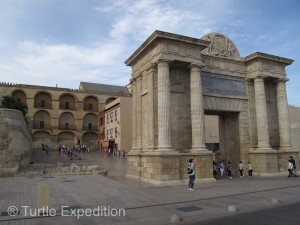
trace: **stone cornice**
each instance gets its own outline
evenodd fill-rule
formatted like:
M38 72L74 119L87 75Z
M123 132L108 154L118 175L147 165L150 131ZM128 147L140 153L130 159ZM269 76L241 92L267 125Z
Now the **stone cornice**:
M9 87L13 87L21 89L37 89L40 91L60 91L74 93L93 94L105 95L116 96L132 96L131 94L127 94L122 92L114 93L116 92L95 91L87 91L89 90L84 91L79 89L63 88L59 87L55 87L45 86L35 85L17 84L12 83L0 82L0 86Z
M135 59L141 54L145 51L145 49L155 42L156 41L160 39L164 39L169 40L182 42L195 45L201 46L203 50L206 46L207 48L210 42L201 39L188 37L186 36L170 33L156 30L137 50L125 61L126 66L130 66Z
M249 55L243 58L243 61L248 62L249 62L256 59L263 60L267 60L288 65L292 64L294 60L277 56L264 53L259 52L255 52L255 53Z

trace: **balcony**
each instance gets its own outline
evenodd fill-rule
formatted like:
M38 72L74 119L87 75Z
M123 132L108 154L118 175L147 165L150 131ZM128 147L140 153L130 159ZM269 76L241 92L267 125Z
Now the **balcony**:
M96 126L94 126L84 125L83 128L84 131L98 131L98 127Z
M61 124L58 126L59 131L60 130L76 130L76 125Z
M36 108L51 109L52 109L52 105L50 103L46 104L48 103L45 104L39 103L34 103L34 107Z
M51 125L49 124L44 124L43 121L33 121L32 128L34 129L45 130L49 130L51 129Z
M98 112L98 107L94 105L90 104L84 104L83 110L86 111L94 112Z
M76 107L63 104L60 104L59 107L59 109L66 110L75 110L75 108Z

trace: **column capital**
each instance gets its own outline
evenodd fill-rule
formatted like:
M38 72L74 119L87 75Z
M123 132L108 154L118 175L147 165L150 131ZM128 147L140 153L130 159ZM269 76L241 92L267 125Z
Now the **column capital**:
M163 59L158 59L157 62L156 61L158 67L162 66L166 66L170 64L171 60Z
M134 85L136 84L136 78L132 77L130 80L130 84L131 82L133 86Z
M142 73L139 69L138 72L137 70L134 74L133 72L132 79L136 79L143 74Z
M257 81L261 81L265 79L265 78L269 76L263 75L258 75L252 78L254 79L252 80Z
M191 63L189 66L190 69L200 69L204 67L206 65L203 63Z
M157 71L157 63L151 63L147 69L146 70L148 73L149 75L149 72L153 71Z
M289 81L289 79L285 77L283 78L279 78L274 81L278 84L279 83L284 83L284 84Z
M139 76L136 77L136 82L138 82L142 80L142 73L140 73Z

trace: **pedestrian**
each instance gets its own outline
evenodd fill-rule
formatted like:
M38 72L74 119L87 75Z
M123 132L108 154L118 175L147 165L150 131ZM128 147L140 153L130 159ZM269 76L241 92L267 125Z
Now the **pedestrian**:
M297 178L298 176L296 173L296 164L294 159L293 156L290 156L290 160L293 165L293 173L294 173Z
M47 156L49 153L49 149L48 145L45 145L45 150Z
M249 160L248 165L248 174L251 179L252 177L253 167L251 162Z
M123 159L125 159L126 154L124 149L123 148L122 153Z
M224 160L220 160L222 161L219 163L219 168L221 179L223 177L224 171Z
M289 159L288 162L288 170L289 174L288 177L295 177L295 174L293 172L293 164L291 159Z
M189 162L187 170L189 177L189 181L188 190L194 190L194 189L193 186L194 188L195 174L194 166L195 164L195 160L193 159L189 159Z
M217 173L218 167L216 162L215 161L214 159L213 162L213 175L216 180L217 178Z
M240 178L243 178L244 177L243 172L243 170L244 166L242 161L241 160L239 164L238 168L239 166Z
M232 169L233 169L230 161L228 161L227 168L227 177L230 177L228 178L232 179Z

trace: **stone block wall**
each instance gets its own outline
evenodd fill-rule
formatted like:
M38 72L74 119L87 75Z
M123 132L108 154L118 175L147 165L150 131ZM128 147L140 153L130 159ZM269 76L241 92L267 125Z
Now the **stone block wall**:
M20 111L0 108L0 176L12 176L17 172L18 168L27 164L29 160L31 154L31 150L32 142L31 135L28 129L23 115Z

